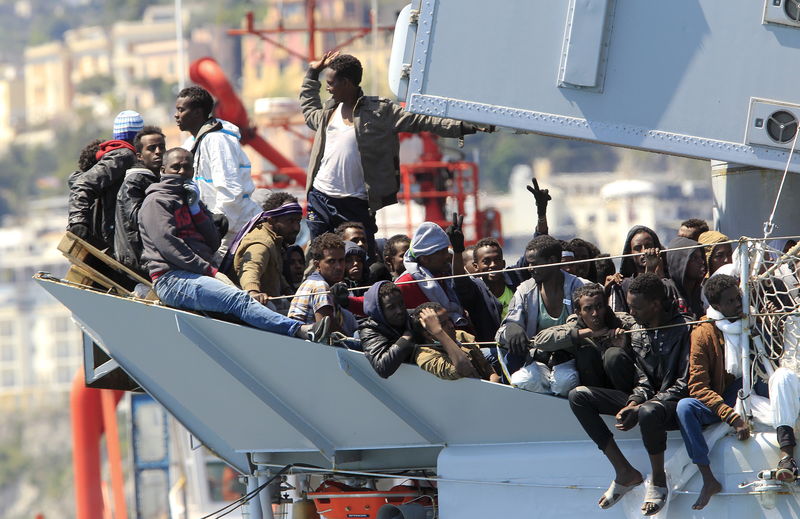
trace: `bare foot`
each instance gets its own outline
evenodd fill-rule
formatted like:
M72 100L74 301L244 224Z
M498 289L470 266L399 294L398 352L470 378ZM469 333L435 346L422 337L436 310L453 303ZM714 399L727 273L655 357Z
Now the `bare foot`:
M711 497L717 493L721 492L722 488L721 484L715 479L706 482L705 481L698 498L692 507L695 510L701 510L707 505Z
M639 485L644 481L644 478L640 472L634 469L633 471L622 474L615 478L615 482L620 485L623 485L627 487ZM608 508L614 504L608 502L605 495L603 495L598 502L599 507L603 509Z

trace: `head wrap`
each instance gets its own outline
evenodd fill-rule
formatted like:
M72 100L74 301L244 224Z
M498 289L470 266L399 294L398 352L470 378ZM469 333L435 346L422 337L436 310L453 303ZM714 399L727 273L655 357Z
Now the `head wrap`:
M710 259L716 244L729 241L729 237L718 231L710 230L702 233L698 238L698 242L706 246L704 250L705 251L706 265L709 266Z
M466 325L468 321L464 315L460 302L455 292L452 279L444 280L435 280L431 272L418 263L419 257L431 255L450 246L450 242L448 236L440 226L431 222L423 222L415 232L408 250L405 254L403 262L406 268L406 273L416 280L426 280L417 284L429 301L439 303L446 308L453 322L458 326Z
M144 128L144 122L142 117L138 112L130 110L126 110L119 113L114 120L113 133L113 138L117 140L132 141L137 133Z
M284 216L292 214L298 214L302 215L302 208L298 202L290 201L276 208L262 212L260 216L265 220L269 218Z
M416 262L419 257L424 256L431 255L450 246L450 241L444 230L438 225L432 222L423 222L414 233L405 259L409 259Z
M296 202L288 202L278 207L268 211L264 211L250 219L246 225L236 234L231 244L220 265L220 270L227 273L233 265L235 255L242 240L253 228L262 223L267 221L268 218L283 216L291 214L302 214L302 207Z

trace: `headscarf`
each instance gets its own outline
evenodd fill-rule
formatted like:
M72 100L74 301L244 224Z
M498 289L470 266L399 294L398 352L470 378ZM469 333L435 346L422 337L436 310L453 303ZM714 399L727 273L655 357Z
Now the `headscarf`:
M448 312L454 323L458 326L466 325L468 321L463 314L463 310L454 289L453 280L435 280L432 273L418 263L419 257L431 255L450 246L450 242L448 236L440 226L432 222L423 222L414 233L409 247L404 256L404 264L407 272L414 280L427 280L417 284L430 302L439 302Z
M698 242L706 246L704 250L705 251L706 265L710 272L710 259L717 244L720 243L730 241L729 237L718 231L710 230L702 233L698 238Z
M290 201L274 209L262 212L251 218L243 228L239 230L232 241L230 246L220 265L219 269L224 272L228 272L233 265L234 258L240 244L244 237L254 228L258 225L265 222L270 218L294 214L298 214L302 215L302 207L296 202Z

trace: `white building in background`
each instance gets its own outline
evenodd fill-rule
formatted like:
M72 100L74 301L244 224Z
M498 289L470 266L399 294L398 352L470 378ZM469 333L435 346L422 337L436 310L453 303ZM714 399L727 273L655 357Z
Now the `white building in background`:
M536 219L534 200L526 187L534 175L542 189L549 189L553 199L548 208L549 233L563 240L578 236L596 244L602 251L613 255L621 253L628 230L635 225L645 225L655 230L665 246L675 235L681 221L691 218L705 219L712 226L713 201L710 178L703 180L689 180L679 172L643 172L633 178L617 172L551 173L548 163L537 161L534 168L524 165L516 166L510 175L508 195L490 197L487 201L502 213L504 236L513 243L512 250L523 249L516 241L525 241L533 235Z
M35 284L31 277L38 271L46 271L62 278L70 265L56 248L66 228L66 199L31 201L26 221L6 221L0 229L0 408L16 408L42 404L51 405L67 394L72 380L82 365L82 349L81 334L71 318L71 313Z

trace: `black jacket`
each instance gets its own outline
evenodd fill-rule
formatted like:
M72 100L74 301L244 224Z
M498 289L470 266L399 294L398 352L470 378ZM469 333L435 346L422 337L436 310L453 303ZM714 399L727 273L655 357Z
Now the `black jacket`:
M87 171L69 178L72 183L70 187L68 227L78 224L87 226L91 234L90 241L101 249L108 248L113 249L114 241L115 212L116 196L125 176L126 171L134 165L135 153L127 148L117 148L103 154L97 163Z
M700 284L697 285L693 293L688 293L684 283L686 269L691 255L698 249L685 249L681 250L669 251L667 254L667 264L669 268L670 276L676 287L676 301L681 312L688 315L690 314L695 318L701 317L705 312L701 296L702 289ZM699 242L683 237L677 237L668 244L669 249L696 246Z
M492 295L493 300L490 304L495 304L496 312L487 307L487 301L478 285L479 281L470 277L463 277L454 279L454 289L463 307L468 313L475 332L475 339L479 342L493 342L502 320L500 314L503 306ZM505 276L506 285L514 292L518 284L515 279L510 277L506 271Z
M141 256L143 249L139 228L139 211L144 200L146 189L154 183L159 181L161 175L143 167L135 167L128 170L116 197L114 241L114 253L118 261L146 277L147 273L141 260Z
M636 355L635 361L638 381L629 400L639 404L652 399L660 401L676 401L688 396L688 373L690 345L690 327L686 325L650 331L639 331L632 333L632 347ZM683 323L689 320L679 313L676 308L671 310L671 318L662 325L670 325ZM642 327L638 325L634 330Z
M415 342L402 338L402 333L397 331L393 328L378 322L371 318L366 318L359 326L359 335L362 347L365 354L375 370L383 379L393 375L402 363L411 361L411 357L415 349Z

